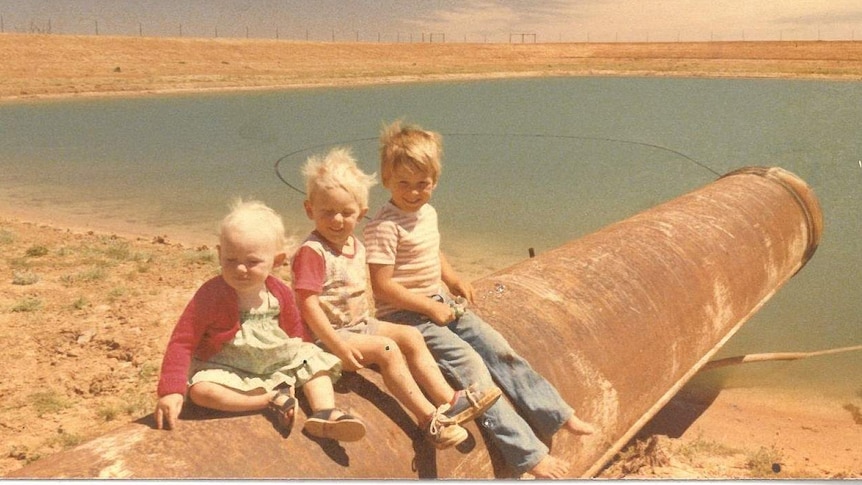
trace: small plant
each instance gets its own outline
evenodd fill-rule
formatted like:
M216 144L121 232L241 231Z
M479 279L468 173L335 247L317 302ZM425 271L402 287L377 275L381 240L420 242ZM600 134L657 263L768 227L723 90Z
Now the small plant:
M12 285L31 285L36 283L41 279L38 275L29 271L13 271L13 276Z
M154 262L154 258L152 254L146 253L135 253L133 260L136 264L136 269L138 273L145 273L149 272L152 267Z
M32 246L26 250L25 254L29 257L39 257L47 255L49 251L45 246L37 245L36 246Z
M746 461L745 466L751 473L753 477L767 477L774 476L781 472L781 465L782 457L779 451L773 447L769 449L762 447L757 451L748 455Z
M132 259L132 254L128 244L112 243L105 251L105 255L110 258L121 261Z
M32 267L31 259L30 261L25 257L19 257L17 258L11 258L8 260L9 266L13 268L24 269L28 269Z
M82 296L73 302L72 307L77 310L81 310L89 306L90 306L90 302L84 297Z
M714 441L709 440L705 440L702 436L698 436L696 439L687 444L680 447L676 452L681 456L690 461L700 455L725 456L733 456L741 451Z
M59 445L64 449L75 446L83 442L83 438L78 435L65 432L62 428L58 430L58 434L49 440L48 441L49 446Z
M32 297L27 297L19 301L12 306L11 311L14 313L18 313L31 312L38 311L42 306L42 300L38 298Z
M157 375L160 369L159 365L151 362L144 362L140 367L138 373L139 378L145 381L148 381Z
M96 412L97 415L106 422L112 421L116 419L120 413L120 411L116 405L107 405L98 409Z
M118 287L110 290L109 295L109 300L113 302L118 300L127 294L127 289L123 287Z
M46 414L59 412L72 406L71 402L67 398L56 391L52 390L45 390L30 395L29 398L32 406L37 412L40 417Z
M15 241L15 234L9 230L3 229L0 232L0 244L9 244Z
M152 396L148 391L140 394L130 394L126 396L124 405L122 408L126 415L131 416L135 418L145 416L152 411L155 405Z
M203 249L205 250L186 251L183 256L187 263L198 264L208 264L217 262L216 255L214 251L207 249Z
M97 266L73 275L64 275L59 278L66 286L71 286L79 282L93 282L103 280L108 275L105 269Z
M41 454L35 452L29 449L29 447L21 445L14 445L9 448L7 456L16 460L22 461L26 464L31 463L41 458Z

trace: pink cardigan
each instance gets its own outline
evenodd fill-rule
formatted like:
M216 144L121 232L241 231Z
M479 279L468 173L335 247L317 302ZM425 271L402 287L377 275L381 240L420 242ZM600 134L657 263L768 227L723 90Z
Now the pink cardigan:
M221 276L216 276L203 284L197 291L183 312L171 335L163 361L157 391L159 397L173 393L186 394L189 369L193 355L201 360L207 360L217 353L225 343L231 340L240 329L238 302L236 293ZM280 307L279 326L291 337L299 337L306 341L313 342L310 331L301 320L292 289L277 277L269 276L266 281L267 288L277 299Z

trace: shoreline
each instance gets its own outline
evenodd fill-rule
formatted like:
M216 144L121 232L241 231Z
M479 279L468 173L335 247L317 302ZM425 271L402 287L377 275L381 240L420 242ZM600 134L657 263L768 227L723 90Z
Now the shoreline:
M645 71L605 71L574 73L558 73L542 71L528 72L501 72L489 74L445 74L421 76L406 76L374 77L326 82L318 81L309 83L277 84L254 86L237 86L146 89L135 91L105 91L69 92L0 96L0 105L21 102L44 102L86 99L98 99L129 98L155 96L192 96L204 94L227 94L247 92L257 92L357 87L418 83L451 83L526 78L601 77L646 77L732 79L746 79L857 82L862 80L862 74L842 76L828 75L813 75L801 76L797 74L767 73L740 75L731 73L725 74L704 71L697 73L692 72L684 74Z
M460 82L525 77L662 77L790 79L862 81L862 41L737 41L630 43L467 44L453 43L387 43L311 42L284 40L131 37L4 33L0 35L0 57L8 59L0 69L0 103L122 96L175 95L268 90L285 90L428 82Z

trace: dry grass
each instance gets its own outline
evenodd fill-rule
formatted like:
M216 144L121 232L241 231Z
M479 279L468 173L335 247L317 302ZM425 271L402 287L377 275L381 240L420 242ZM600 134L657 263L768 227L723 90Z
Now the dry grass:
M0 342L8 343L0 352L4 378L0 383L0 477L35 460L100 435L123 424L151 413L155 405L155 385L167 338L183 305L200 283L218 272L213 250L203 247L195 250L152 240L128 240L112 235L75 233L34 224L4 220L0 221ZM25 282L14 278L15 271L38 276Z
M522 76L558 76L613 75L617 76L784 77L862 79L862 42L783 41L771 42L479 44L445 43L331 43L244 39L208 39L0 34L0 99L41 96L180 91L210 89L276 88Z

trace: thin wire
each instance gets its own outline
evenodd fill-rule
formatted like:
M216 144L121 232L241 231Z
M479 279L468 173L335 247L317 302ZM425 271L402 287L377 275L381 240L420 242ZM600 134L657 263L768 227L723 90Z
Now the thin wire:
M331 143L327 143L304 148L291 152L283 156L276 161L274 166L276 174L281 181L289 187L302 195L306 195L305 191L295 186L285 179L280 172L280 166L281 162L288 158L303 152L315 150L321 148L333 146L345 145L359 142L376 140L378 137L370 137L368 138L355 139Z
M602 137L590 137L570 135L526 134L513 133L507 134L483 133L442 133L444 137L462 136L477 137L508 137L531 138L551 138L581 140L613 142L659 149L677 155L719 177L722 175L703 163L677 150L665 146L643 142ZM363 142L377 140L377 137L368 137L328 143L307 147L289 153L276 160L274 168L279 179L289 187L302 195L306 195L305 191L289 182L280 172L281 162L297 154L326 147L352 144L358 142Z

